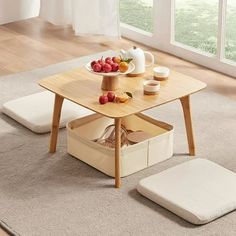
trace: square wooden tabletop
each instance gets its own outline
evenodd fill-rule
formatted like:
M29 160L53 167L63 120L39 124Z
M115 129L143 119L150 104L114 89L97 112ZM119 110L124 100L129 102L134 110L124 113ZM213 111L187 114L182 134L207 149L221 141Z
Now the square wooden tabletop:
M148 109L161 105L197 92L206 87L206 84L198 80L172 70L168 80L161 82L161 88L158 95L143 95L143 81L152 77L152 68L149 69L143 77L130 77L122 76L119 78L120 84L120 88L116 93L125 92L132 92L134 98L125 103L108 103L104 105L100 105L98 101L99 97L103 92L101 89L102 76L92 74L83 67L59 74L58 74L42 79L38 84L46 89L93 111L108 117L115 118L120 118L141 112Z

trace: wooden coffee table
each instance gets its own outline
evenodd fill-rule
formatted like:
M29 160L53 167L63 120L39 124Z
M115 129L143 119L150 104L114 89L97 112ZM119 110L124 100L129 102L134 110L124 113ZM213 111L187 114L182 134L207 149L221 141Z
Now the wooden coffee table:
M190 95L201 90L206 87L206 84L188 76L179 73L172 70L168 80L161 82L161 89L159 94L149 96L143 94L143 80L152 77L152 68L149 69L144 77L120 77L120 91L128 91L133 93L134 98L127 103L108 103L104 105L100 105L98 102L98 98L103 92L100 87L101 87L102 77L90 73L84 68L79 68L63 73L54 75L41 80L38 84L51 92L55 93L55 98L54 109L50 142L50 152L54 153L56 149L61 110L64 98L76 103L95 112L114 119L115 125L115 185L118 189L121 185L120 170L120 130L122 118L131 115L136 114L149 109L175 100L180 99L182 105L185 121L189 151L190 156L195 155L195 148L193 130L191 118L190 103Z

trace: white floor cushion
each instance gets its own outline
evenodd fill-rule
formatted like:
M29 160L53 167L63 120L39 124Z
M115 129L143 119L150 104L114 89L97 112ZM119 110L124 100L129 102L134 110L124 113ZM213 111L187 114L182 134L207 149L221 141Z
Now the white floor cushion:
M194 224L205 224L235 209L236 207L236 174L210 161L203 159L195 159L174 167L152 176L146 178L140 181L137 187L137 189L141 194L186 220Z
M39 133L45 133L50 131L51 129L52 118L54 102L54 94L48 91L45 91L20 98L7 102L3 105L2 112L9 116L34 132ZM85 116L94 113L89 110L67 100L64 100L62 110L60 124L60 128L65 127L66 123L71 120L77 118Z

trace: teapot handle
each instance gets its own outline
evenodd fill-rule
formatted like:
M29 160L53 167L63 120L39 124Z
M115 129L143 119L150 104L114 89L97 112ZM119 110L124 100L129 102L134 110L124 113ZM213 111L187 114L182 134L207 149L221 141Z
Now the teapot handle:
M144 51L145 56L145 58L147 54L151 59L151 63L144 65L147 67L152 66L154 63L154 57L152 53L147 51Z

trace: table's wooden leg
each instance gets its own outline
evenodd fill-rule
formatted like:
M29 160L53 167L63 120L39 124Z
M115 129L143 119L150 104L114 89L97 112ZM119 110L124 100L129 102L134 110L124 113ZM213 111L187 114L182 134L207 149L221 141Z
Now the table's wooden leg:
M61 112L61 110L64 98L60 96L57 94L55 94L54 109L52 121L51 135L50 140L50 153L54 153L56 151L57 141L59 127Z
M180 99L182 106L184 115L186 131L187 135L189 151L190 156L194 156L195 154L195 150L194 137L192 123L191 115L190 102L190 97L189 95L181 98Z
M120 118L116 118L115 121L115 186L116 188L120 188L121 184L120 171L120 157L121 139L120 134L121 124L121 120Z

